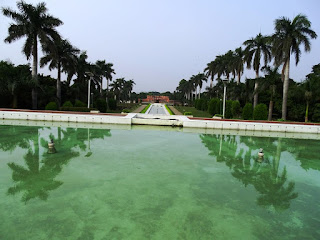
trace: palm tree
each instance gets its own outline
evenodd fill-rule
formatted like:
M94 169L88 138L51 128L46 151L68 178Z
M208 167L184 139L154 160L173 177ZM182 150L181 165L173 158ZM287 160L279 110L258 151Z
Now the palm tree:
M262 82L258 89L263 91L268 88L270 89L270 98L269 107L268 120L271 121L272 119L274 101L274 97L276 92L277 84L278 86L281 82L281 76L278 72L278 67L271 68L268 66L266 66L261 69L265 72L265 76L262 80Z
M268 43L270 42L269 37L261 35L261 33L260 33L254 38L252 38L248 40L243 43L246 47L245 52L245 61L247 64L247 68L251 68L251 64L256 73L256 79L259 79L260 62L263 54L264 60L264 65L268 65L266 64L271 61L271 45ZM258 95L257 91L258 85L258 81L255 81L254 94L254 102L253 107L255 107L258 103Z
M310 38L314 39L318 36L311 28L311 23L306 16L299 14L292 21L286 17L282 17L275 20L275 33L272 38L273 40L273 53L275 57L275 63L279 65L283 64L283 71L284 76L283 87L282 117L285 121L287 116L287 103L289 82L290 57L292 52L295 56L296 64L297 65L300 59L301 51L299 47L303 43L305 52L309 52L311 48Z
M58 100L59 106L61 105L61 71L63 71L67 72L71 65L75 65L76 63L76 54L78 54L80 50L72 46L69 41L61 39L59 39L54 42L51 42L46 46L45 51L46 55L40 59L40 66L42 67L50 62L49 66L49 70L51 70L55 68L57 68L58 72L57 81L57 91L56 95Z
M118 78L120 79L116 79L111 85L110 83L111 89L112 92L113 90L115 100L118 101L120 100L120 94L122 93L124 82L125 81L124 78Z
M123 87L123 91L125 96L125 99L129 99L130 103L131 101L131 93L133 89L133 85L135 85L135 82L132 80L127 80L129 81L124 81Z
M216 61L211 61L211 62L207 64L207 66L204 70L205 73L206 71L206 75L207 77L211 76L210 88L211 88L213 87L213 83L214 77L216 74L217 69L216 68L216 63L217 65Z
M238 77L237 84L240 84L241 75L243 74L244 68L244 52L240 46L239 48L235 49L234 53L234 57L233 62L236 73Z
M198 97L200 100L200 95L204 80L206 82L207 82L207 78L205 74L203 73L198 73L198 74L194 76L194 81L196 89L199 85L199 92Z
M37 72L38 64L38 38L40 41L40 45L45 46L49 40L53 40L58 39L59 35L55 28L61 25L62 21L48 14L47 11L46 5L44 2L40 3L35 6L28 4L23 1L19 1L21 2L17 2L17 6L20 12L13 11L9 8L3 8L2 11L4 15L11 18L17 23L11 24L8 30L9 35L4 41L10 43L23 37L27 38L25 43L23 47L23 52L26 56L28 60L32 54L33 59L32 70L32 76L34 84L32 91L32 108L37 110L37 89L36 87L38 83L37 77L38 71Z

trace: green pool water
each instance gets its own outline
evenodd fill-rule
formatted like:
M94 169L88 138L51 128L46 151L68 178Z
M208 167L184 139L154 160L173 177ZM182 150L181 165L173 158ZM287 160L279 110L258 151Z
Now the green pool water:
M130 130L11 126L0 125L0 239L175 239L320 239L320 140L251 137L233 135L185 133L178 129L172 131L148 129ZM54 139L57 154L48 154L47 144L50 139ZM263 160L258 159L257 153L262 146L265 155Z

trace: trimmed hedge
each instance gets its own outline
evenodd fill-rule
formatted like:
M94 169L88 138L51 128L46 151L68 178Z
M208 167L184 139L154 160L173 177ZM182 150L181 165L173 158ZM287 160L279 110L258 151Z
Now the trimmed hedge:
M232 114L233 118L239 118L240 116L240 109L241 111L240 102L238 101L233 101L232 104Z
M312 117L312 121L315 122L320 122L320 103L319 103L315 104L315 105Z
M253 105L251 103L247 103L244 107L242 113L242 118L245 120L251 120L253 116Z
M83 107L81 108L87 107L87 105L81 101L79 100L75 100L75 101L74 107Z
M96 110L95 108L79 107L61 107L60 110L63 111L70 111L85 112L90 112L92 110Z
M231 100L227 100L226 102L225 117L225 118L230 119L232 118L232 105L233 101Z
M73 107L73 105L71 101L67 101L61 106L64 107Z
M45 110L58 110L58 106L56 102L50 102L46 105Z
M184 115L192 115L192 112L185 112Z
M110 110L116 110L117 108L117 103L115 99L111 98L109 98L108 101L109 106L108 106Z
M106 100L99 98L101 99L96 100L95 105L95 106L100 112L105 113L107 109L107 105Z
M220 100L216 98L214 98L210 100L208 104L208 112L212 115L216 115L214 114L220 113L219 110L220 108L219 103L220 105Z
M253 112L253 119L256 120L267 120L268 118L268 110L266 105L264 104L258 104L255 108Z

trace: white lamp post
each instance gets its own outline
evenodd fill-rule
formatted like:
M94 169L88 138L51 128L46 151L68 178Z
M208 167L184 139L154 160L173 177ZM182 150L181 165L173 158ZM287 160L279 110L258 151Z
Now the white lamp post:
M92 72L84 72L89 76L88 87L88 103L87 108L90 108L90 92L91 78L94 76Z
M225 80L222 80L224 85L224 89L223 104L223 120L225 117L225 113L226 99L226 84L230 81L227 79L223 79Z

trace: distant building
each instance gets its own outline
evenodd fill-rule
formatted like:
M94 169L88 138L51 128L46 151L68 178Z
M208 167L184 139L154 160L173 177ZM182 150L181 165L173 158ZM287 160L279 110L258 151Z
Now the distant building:
M162 103L170 105L175 105L181 103L178 101L171 100L170 101L169 96L153 95L147 95L147 98L145 99L139 99L139 102L142 103Z

